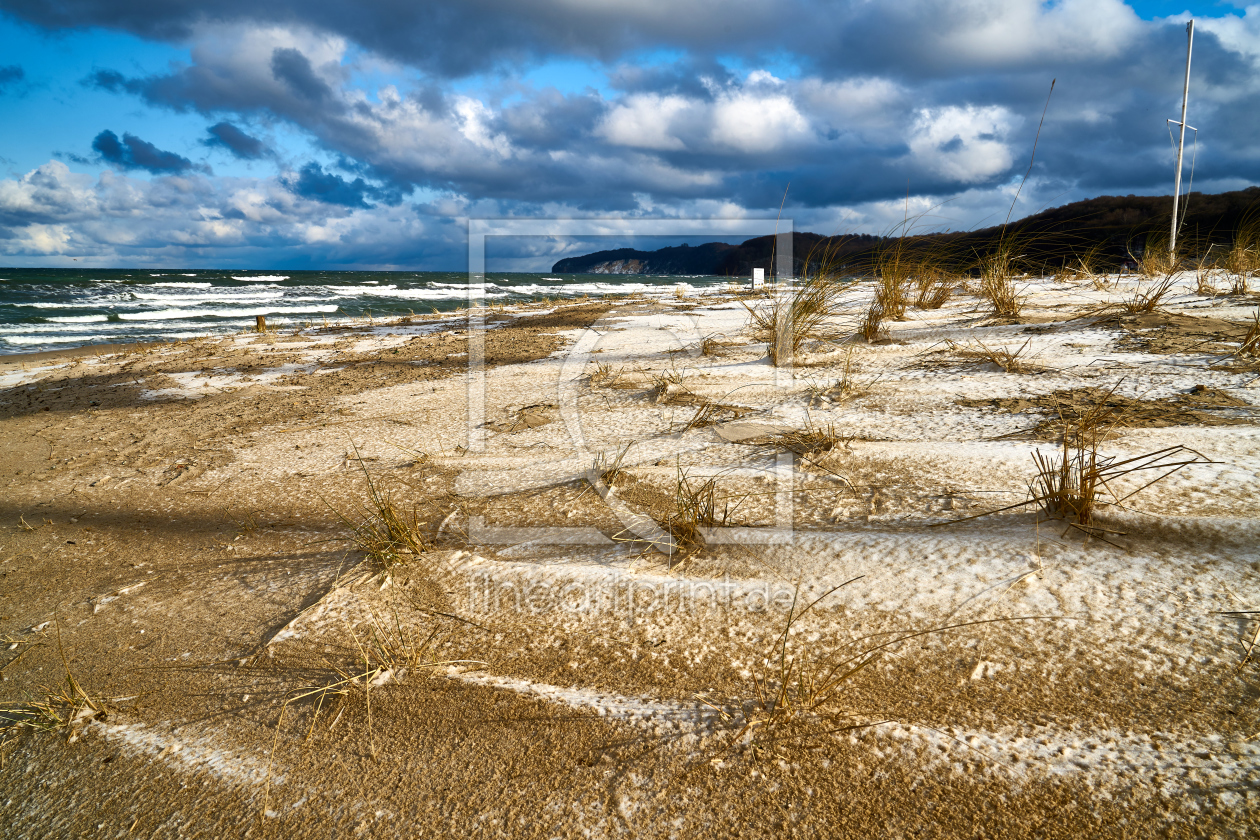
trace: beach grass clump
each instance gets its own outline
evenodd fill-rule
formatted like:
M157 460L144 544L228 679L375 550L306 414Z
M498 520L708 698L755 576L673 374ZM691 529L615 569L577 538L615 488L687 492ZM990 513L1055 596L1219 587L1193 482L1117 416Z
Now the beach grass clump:
M1013 351L1007 347L991 347L978 340L974 346L957 344L951 341L947 341L951 349L960 357L969 361L993 364L1007 373L1028 374L1042 372L1043 368L1029 362L1025 355L1031 343L1031 337Z
M661 528L668 533L674 543L673 551L686 557L706 545L706 529L728 526L743 497L733 499L720 493L717 474L702 481L692 477L680 466L677 473L673 494L672 507L662 516L654 516Z
M62 684L44 690L43 697L26 703L9 703L0 705L0 741L10 734L25 729L43 732L67 732L73 734L78 728L106 715L106 708L103 702L88 695L68 671Z
M773 366L788 366L808 339L831 340L838 337L838 332L828 321L839 312L844 294L851 284L829 270L825 261L823 268L791 284L786 284L772 293L766 303L756 307L743 304L749 315L749 325L756 336L767 341L770 360Z
M610 459L604 451L597 454L592 468L608 488L615 488L619 482L624 482L629 475L623 464L625 458L631 448L631 444L626 444L614 458Z
M621 371L614 370L610 363L597 362L594 371L589 378L589 382L592 387L614 387L621 375Z
M421 556L434 547L426 535L415 506L408 514L397 504L391 491L379 487L360 458L368 489L368 500L360 506L359 516L355 520L328 505L350 530L349 541L370 559L379 563L387 570Z
M1038 472L1033 484L1030 502L1037 504L1048 519L1064 521L1068 526L1090 536L1101 536L1112 532L1096 524L1095 519L1099 506L1122 507L1129 498L1190 464L1207 462L1202 456L1185 446L1174 446L1130 458L1120 459L1099 454L1097 441L1069 443L1065 434L1058 456L1048 456L1039 451L1033 453ZM1153 471L1159 473L1137 489L1121 496L1110 486L1124 477L1136 473Z
M1260 308L1257 308L1243 337L1238 355L1253 357L1260 357Z
M820 602L842 588L862 578L858 577L832 588L802 608L798 587L783 627L752 676L749 696L737 703L715 704L702 694L697 697L717 713L726 730L728 747L743 746L757 760L792 759L842 734L879 725L889 719L877 710L862 709L857 701L856 680L882 662L895 657L906 643L944 632L993 623L1025 620L1029 618L985 619L923 629L886 632L863 636L827 649L801 631L800 623Z
M803 607L798 603L799 589L794 597L783 629L762 661L760 669L752 675L751 696L735 710L705 702L718 712L732 733L728 741L733 745L742 743L752 750L754 757L776 757L785 749L808 747L816 739L875 724L844 702L843 690L852 679L877 661L887 645L835 657L811 657L808 651L798 651L792 643L799 623L817 604L846 584L841 584Z
M1016 243L1011 240L1003 239L995 250L981 258L979 294L990 306L994 315L1000 318L1018 319L1025 302L1025 298L1016 287L1015 280L1018 275L1016 265L1019 258Z
M719 336L711 334L703 337L700 342L699 349L702 356L709 357L718 357L726 354L729 343L725 341Z
M1058 424L1059 451L1052 455L1039 450L1032 452L1036 473L1030 483L1027 499L1012 505L936 525L946 525L1035 505L1041 518L1065 522L1068 529L1109 542L1108 535L1124 535L1099 524L1096 520L1101 508L1127 509L1126 501L1191 464L1212 462L1188 446L1177 445L1126 458L1100 454L1100 446L1125 419L1123 412L1109 404L1118 384L1083 412L1061 411ZM1126 492L1120 485L1123 480L1136 475L1146 479L1138 488Z
M826 404L840 403L864 394L873 383L874 379L859 383L854 367L854 346L848 345L840 376L830 386L823 383L812 382L806 389L811 407Z
M1218 265L1232 280L1231 294L1244 295L1250 294L1250 281L1260 273L1260 215L1249 219L1242 224L1236 232L1231 246L1218 261Z
M1148 313L1157 310L1163 300L1174 288L1174 278L1171 274L1165 276L1161 279L1151 278L1151 284L1143 290L1140 283L1133 296L1121 302L1120 306L1128 314Z
M71 673L68 661L62 645L59 620L55 619L58 651L61 660L64 677L58 685L44 688L40 698L23 703L0 703L0 745L10 736L24 730L54 733L67 732L71 740L75 739L80 728L95 720L106 717L108 713L104 701L89 695ZM12 665L21 654L5 665Z
M959 284L959 278L952 273L936 267L928 266L919 272L916 279L916 290L914 304L916 308L927 310L934 310L939 309L950 300Z
M1151 232L1146 235L1140 254L1135 255L1130 247L1129 252L1130 259L1137 265L1137 274L1148 280L1166 277L1178 271L1179 262L1175 254L1170 251L1168 234Z

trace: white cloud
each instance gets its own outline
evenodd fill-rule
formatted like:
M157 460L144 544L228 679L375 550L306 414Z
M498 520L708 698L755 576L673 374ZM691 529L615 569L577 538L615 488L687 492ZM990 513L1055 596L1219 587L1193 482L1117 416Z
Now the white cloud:
M710 140L714 145L749 154L759 154L797 145L810 136L809 122L800 112L791 98L784 94L765 94L758 91L736 90L722 94L712 108L712 125Z
M910 158L920 168L943 178L969 184L986 180L1006 171L1013 163L1012 154L1004 140L1016 119L1006 108L995 106L948 106L943 108L920 110L909 136Z
M699 102L676 95L631 94L611 108L597 130L597 134L615 145L660 151L684 150L686 144L672 133L673 121L678 117L701 107Z
M263 179L187 177L144 179L104 172L99 178L72 172L63 162L51 161L19 178L0 180L0 223L7 236L0 239L0 253L9 258L80 258L84 264L144 265L151 264L189 264L207 253L250 265L250 255L266 251L268 263L288 253L292 258L322 257L332 262L387 264L413 244L428 239L436 223L421 216L410 206L351 209L296 197L274 178Z

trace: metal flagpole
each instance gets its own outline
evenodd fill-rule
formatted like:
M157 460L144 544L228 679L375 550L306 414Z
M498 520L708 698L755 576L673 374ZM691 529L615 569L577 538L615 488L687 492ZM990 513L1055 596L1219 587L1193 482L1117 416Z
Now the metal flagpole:
M1187 35L1188 39L1186 65L1180 125L1180 138L1177 151L1171 229L1169 247L1170 254L1175 260L1176 252L1176 241L1178 226L1178 208L1182 171L1188 100L1188 92L1190 77L1191 57L1193 42L1194 21L1190 20L1187 25Z

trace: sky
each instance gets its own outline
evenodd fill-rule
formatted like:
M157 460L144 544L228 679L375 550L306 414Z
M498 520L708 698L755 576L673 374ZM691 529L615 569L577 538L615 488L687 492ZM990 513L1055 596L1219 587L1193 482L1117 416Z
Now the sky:
M1185 22L1196 19L1189 122L1198 129L1192 188L1216 193L1260 183L1260 4L1098 0L900 0L821 2L814 0L355 0L0 0L0 265L19 266L464 270L469 218L608 218L609 237L504 239L491 246L492 268L544 272L560 257L635 243L617 233L640 219L767 219L782 214L795 230L886 234L909 213L923 230L968 229L1002 223L1019 189L1014 217L1097 195L1170 194L1174 156L1165 119L1179 117L1185 55Z

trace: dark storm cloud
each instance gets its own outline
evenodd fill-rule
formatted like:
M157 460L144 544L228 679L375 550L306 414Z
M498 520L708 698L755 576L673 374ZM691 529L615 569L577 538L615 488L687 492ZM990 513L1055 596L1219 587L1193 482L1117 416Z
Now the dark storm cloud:
M648 65L629 63L617 65L609 75L609 83L613 88L627 92L675 93L702 98L710 97L714 86L728 85L736 81L735 75L727 68L712 58L690 58L661 65Z
M578 4L557 0L524 4L513 0L467 0L444 3L399 3L391 0L351 3L336 0L179 0L0 0L0 8L28 21L52 29L100 26L131 32L149 38L186 40L208 21L304 25L342 35L375 52L443 76L456 76L563 53L612 61L629 51L666 46L724 52L750 48L775 50L807 11L822 21L829 16L812 11L813 2L773 3L768 0L706 0L690 3L647 3L625 0L596 4Z
M16 87L25 77L25 71L20 65L8 65L6 66L0 66L0 94L6 93Z
M401 200L401 195L395 190L373 186L360 177L351 182L334 173L325 171L318 163L310 162L301 169L296 178L283 178L281 183L295 195L320 202L352 208L369 208L373 206L366 199L379 200L386 204L397 205Z
M1142 21L1119 0L964 0L886 0L882 2L615 0L604 2L473 0L463 3L346 2L141 0L0 0L0 8L50 27L107 26L151 37L188 39L189 60L161 74L133 77L105 68L83 83L216 122L209 141L245 158L264 154L236 124L288 123L337 161L336 172L312 163L285 177L277 191L325 205L325 211L391 205L417 187L523 212L552 204L594 214L712 202L744 208L776 208L789 181L789 207L824 208L900 199L906 193L943 198L1013 183L1025 170L1051 77L1059 79L1037 150L1034 181L1095 192L1167 189L1171 166L1165 125L1179 101L1185 38L1183 24ZM1215 31L1206 20L1197 36L1191 118L1211 151L1196 163L1200 177L1260 180L1260 60L1253 22ZM606 93L533 87L514 76L552 56L606 61ZM399 90L370 90L353 80L377 72L380 57L397 60L404 69L386 72ZM509 93L498 99L449 77L489 70Z
M319 103L332 97L332 89L316 75L308 58L299 50L292 48L277 48L272 53L270 65L275 78L284 82L301 97Z
M104 161L124 169L143 169L155 174L177 174L196 169L204 171L205 167L195 164L190 160L172 152L161 150L143 139L125 132L121 141L113 131L104 130L95 137L92 143L92 147Z
M207 130L211 137L202 141L207 146L224 148L238 158L248 160L256 160L268 156L272 152L262 141L247 134L231 123L224 121L211 126Z

